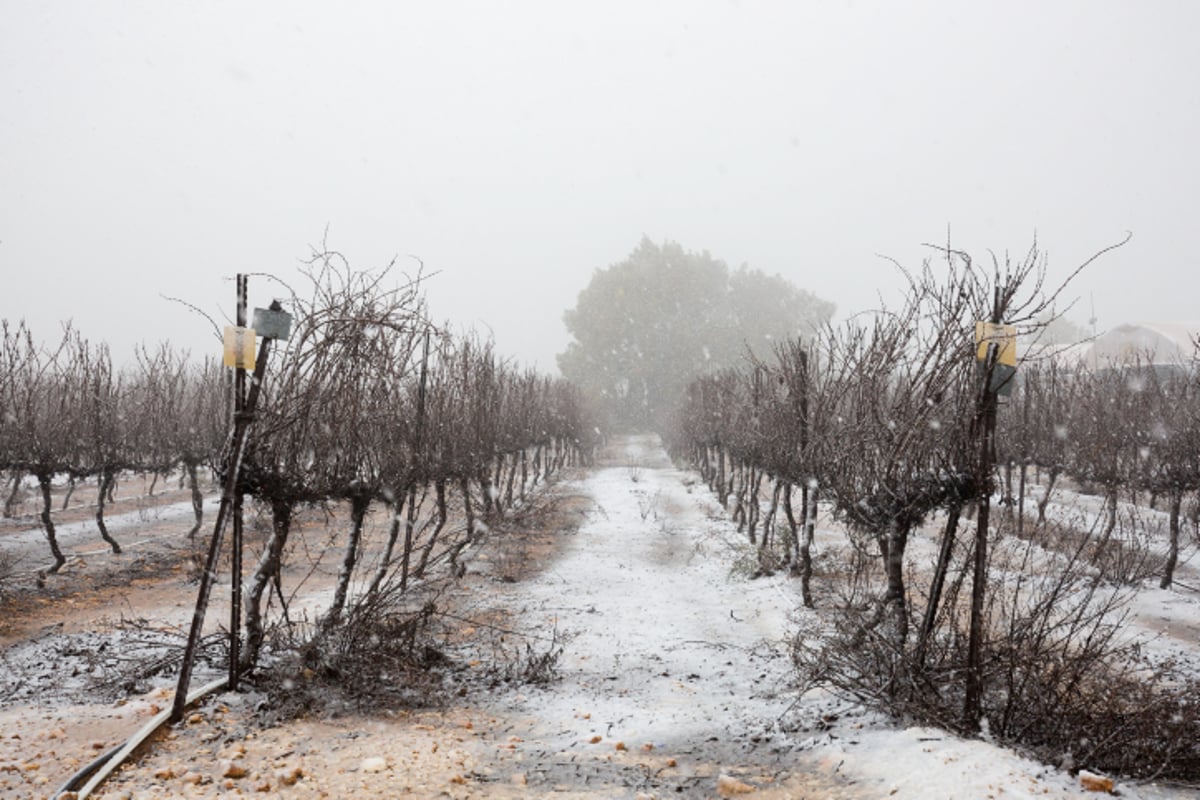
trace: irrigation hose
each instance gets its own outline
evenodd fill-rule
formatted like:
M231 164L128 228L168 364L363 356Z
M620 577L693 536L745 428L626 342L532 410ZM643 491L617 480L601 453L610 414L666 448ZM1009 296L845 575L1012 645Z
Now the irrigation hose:
M51 797L56 800L66 793L75 791L77 787L110 759L122 748L124 744L118 744L108 750L71 776Z
M52 796L52 800L57 800L65 794L76 791L76 787L86 779L87 783L74 795L79 800L85 800L129 755L170 718L173 708L167 708L149 721L125 743L114 748L81 769L74 775ZM224 677L188 693L186 705L190 705L207 695L225 688L228 683L228 677Z

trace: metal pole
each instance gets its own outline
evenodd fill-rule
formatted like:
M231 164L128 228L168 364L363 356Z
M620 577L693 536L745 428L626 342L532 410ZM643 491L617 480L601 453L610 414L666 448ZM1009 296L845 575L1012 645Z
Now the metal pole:
M184 652L170 722L179 722L183 718L191 675L202 635L206 611L216 573L224 530L232 507L249 429L257 404L270 351L271 339L264 338L259 350L253 379L243 412L235 417L230 459L223 492L206 561L187 645Z
M231 551L231 597L229 647L229 691L237 691L239 679L243 533L243 506L244 496L239 487L235 487L232 512L233 516ZM237 295L236 324L244 329L247 324L247 310L248 276L244 274L237 274ZM235 416L240 416L245 410L245 369L235 369L234 402Z

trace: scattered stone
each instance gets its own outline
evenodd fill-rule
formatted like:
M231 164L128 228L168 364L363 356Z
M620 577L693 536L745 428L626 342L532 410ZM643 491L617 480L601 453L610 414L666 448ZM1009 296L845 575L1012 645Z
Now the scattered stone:
M172 767L169 766L165 767L161 767L154 771L153 775L155 779L165 781L170 780L176 776L176 775Z
M247 769L243 766L229 759L223 759L220 763L222 777L229 779L237 779L244 778L248 773Z
M666 762L666 767L673 768L677 766L677 760L674 758L669 758Z
M726 797L736 795L752 793L756 791L755 787L740 781L730 776L722 774L718 777L717 784L717 789L719 794Z
M180 780L184 783L196 786L200 785L205 782L204 776L199 773L189 770L180 777Z
M626 751L627 747L623 741L618 741L614 746L617 751Z
M303 776L303 771L299 766L288 768L282 768L276 771L275 775L277 779L282 785L289 786L295 785Z
M592 744L596 744L602 741L602 737L598 735L593 735L589 741Z
M1086 791L1112 793L1114 788L1114 781L1110 778L1094 773L1085 770L1081 770L1078 775L1082 786Z

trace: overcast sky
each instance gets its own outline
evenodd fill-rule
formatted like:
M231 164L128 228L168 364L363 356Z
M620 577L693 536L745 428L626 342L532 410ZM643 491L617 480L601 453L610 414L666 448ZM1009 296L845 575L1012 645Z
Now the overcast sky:
M949 228L956 245L984 258L988 249L1024 254L1036 234L1056 277L1132 230L1131 244L1097 262L1072 286L1082 304L1068 316L1086 323L1093 300L1100 328L1131 320L1196 320L1200 234L1200 2L596 2L37 2L0 0L0 318L22 318L49 336L66 317L121 355L142 339L210 349L205 322L159 297L180 296L215 313L231 305L236 271L268 271L292 280L297 264L324 235L359 268L373 268L414 253L438 274L426 287L434 317L493 332L500 352L550 371L568 339L561 317L596 270L624 259L644 235L783 276L838 304L840 317L873 306L900 283L884 254L914 267ZM264 306L276 292L261 280L251 284L251 303Z

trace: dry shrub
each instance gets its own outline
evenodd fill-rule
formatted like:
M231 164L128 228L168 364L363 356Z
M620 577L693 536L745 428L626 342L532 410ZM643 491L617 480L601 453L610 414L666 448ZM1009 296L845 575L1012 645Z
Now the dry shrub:
M344 710L376 710L395 707L427 706L439 702L443 667L450 663L439 647L438 609L435 595L410 590L402 593L397 585L385 585L378 593L358 595L346 608L338 624L330 626L300 622L279 622L270 633L270 656L256 680L267 693L271 715L284 719L315 713L337 713Z
M148 692L152 687L152 679L160 676L178 674L188 633L182 628L154 623L143 618L128 618L122 617L111 632L98 635L108 639L99 644L85 641L80 655L87 654L89 665L103 663L103 670L92 685L92 690L100 697L118 698ZM228 633L220 629L201 637L197 650L197 661L212 670L221 671L229 661Z
M334 715L346 712L377 712L391 709L440 706L474 686L486 688L509 683L547 684L558 678L557 665L563 653L564 638L555 628L550 636L516 632L454 614L454 596L419 587L401 592L395 584L385 584L380 593L360 595L349 604L336 626L305 622L279 623L272 630L268 655L255 680L269 698L263 715L269 723L313 714ZM463 629L473 632L466 640L462 638Z
M1005 538L994 545L982 658L984 667L982 708L987 732L998 741L1024 749L1047 763L1069 763L1133 777L1193 778L1200 773L1200 679L1174 660L1152 657L1123 628L1129 590L1107 582L1086 559L1096 544L1084 536L1068 554L1048 552L1034 543ZM962 719L969 608L968 548L960 546L934 633L923 646L918 633L899 646L886 615L880 614L878 560L864 559L843 580L839 605L828 613L822 631L805 631L793 641L793 658L807 685L825 687L839 696L903 719L971 735ZM920 630L920 616L914 612L909 629Z
M267 648L254 680L269 695L264 716L268 722L310 714L336 714L348 711L375 712L391 709L442 705L474 686L485 687L505 683L544 683L555 679L564 637L555 630L548 638L542 630L527 634L500 627L481 610L481 619L469 619L472 594L460 590L449 570L431 569L422 580L405 584L396 571L375 590L352 595L336 621L281 619L271 628ZM581 522L587 498L554 490L530 493L525 501L488 527L478 522L480 531L497 580L519 580L528 576L555 537L573 531Z
M555 623L548 636L540 631L522 633L506 627L475 623L478 631L477 640L469 645L479 665L475 673L483 687L494 688L503 684L525 684L544 685L556 681L559 676L558 668L566 643L571 637L562 633Z
M545 649L540 650L530 642L525 642L523 658L517 661L515 668L511 674L513 679L519 682L540 685L555 682L559 676L558 665L564 650L556 628L549 644Z

